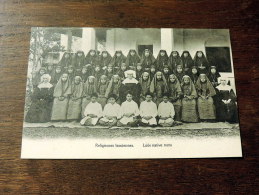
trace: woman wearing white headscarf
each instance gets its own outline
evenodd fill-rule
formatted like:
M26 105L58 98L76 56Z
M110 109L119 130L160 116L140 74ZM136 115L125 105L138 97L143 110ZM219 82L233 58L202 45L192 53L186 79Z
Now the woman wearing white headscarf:
M138 105L139 103L141 88L139 83L136 79L136 72L133 70L127 70L126 72L125 70L125 75L126 79L123 81L122 82L120 88L120 98L121 102L124 102L126 99L127 92L130 91L132 93L133 99Z
M50 121L50 115L52 106L53 98L53 85L50 83L51 77L49 74L45 74L41 76L41 81L40 83L35 89L32 96L32 103L26 116L25 119L26 122L35 123L41 123Z

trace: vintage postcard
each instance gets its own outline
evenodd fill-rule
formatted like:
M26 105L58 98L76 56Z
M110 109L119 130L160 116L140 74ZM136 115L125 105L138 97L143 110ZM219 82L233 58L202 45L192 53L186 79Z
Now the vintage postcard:
M25 104L21 158L29 159L132 159L155 158L204 158L227 157L242 157L242 153L233 62L229 30L225 29L190 29L168 28L89 28L61 27L57 28L33 27L31 31L30 52L28 62L28 71Z

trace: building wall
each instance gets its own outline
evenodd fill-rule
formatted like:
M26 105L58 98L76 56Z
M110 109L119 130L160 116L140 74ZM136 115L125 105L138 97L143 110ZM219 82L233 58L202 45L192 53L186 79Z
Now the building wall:
M114 29L111 29L107 31L107 38L106 45L107 51L108 51L113 55L116 50L122 50L123 54L127 56L129 49L133 49L137 50L139 44L140 45L153 45L153 52L155 57L156 57L160 49L161 41L161 33L160 29L139 29L141 28L127 29L118 28Z

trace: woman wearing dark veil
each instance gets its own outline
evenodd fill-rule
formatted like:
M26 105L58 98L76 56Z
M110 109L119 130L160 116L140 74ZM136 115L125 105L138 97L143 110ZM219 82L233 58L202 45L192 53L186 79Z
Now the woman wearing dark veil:
M85 64L90 64L93 68L98 62L99 57L98 55L96 51L96 50L91 49L87 54L85 58Z
M177 121L181 121L181 110L182 102L181 104L182 91L180 82L177 77L173 74L172 73L169 77L168 82L169 96L170 102L174 105L175 115L175 120Z
M111 62L112 58L110 54L108 53L110 52L104 51L103 50L100 56L100 58L99 65L103 68L101 69L105 70Z
M62 71L62 67L58 65L59 66L56 66L54 70L53 75L51 78L51 84L53 84L55 86L58 82L60 78L63 73Z
M190 51L183 51L182 56L181 54L181 58L183 65L184 71L186 75L189 75L191 71L191 67L192 67L194 62L193 61L193 60L189 52Z
M122 63L125 63L126 59L126 58L123 54L121 50L117 50L119 51L116 51L112 59L111 65L112 63L114 71L114 72L118 72L118 71L120 68Z
M71 53L65 52L62 57L62 58L59 63L59 67L60 65L62 69L62 71L67 71L67 69L71 64L72 66L72 57Z
M51 78L49 74L45 74L41 76L41 83L34 89L32 97L32 103L26 116L25 119L26 122L35 123L41 123L50 121L50 115L52 107L53 97L53 86L50 82Z
M168 64L168 60L169 58L167 53L166 50L160 50L156 59L156 69L160 71L162 71L165 65L166 67Z
M172 51L169 57L168 64L169 68L170 66L171 72L172 70L175 74L176 68L177 65L182 65L182 60L180 56L178 51Z
M35 75L33 75L32 79L32 83L34 90L41 82L41 77L45 74L46 74L47 71L45 67L41 67L38 72L37 71Z
M194 57L194 64L198 69L199 74L207 74L208 72L209 67L209 63L208 63L207 59L202 51L197 51Z
M210 70L208 74L208 78L213 86L215 88L218 84L218 79L220 76L220 75L217 70L216 67L217 66L212 66L211 65Z
M132 70L136 70L136 67L139 62L140 62L140 58L136 51L137 50L132 49L130 50L129 51L126 59L126 63L125 61L127 68L128 68Z
M144 71L145 71L149 72L150 70L151 65L155 65L155 59L152 53L149 49L145 49L142 54L141 58L141 62L140 62L142 66L143 70Z
M75 75L78 76L81 74L81 71L83 67L85 64L85 55L83 51L79 50L75 55L74 61L73 65L75 69Z
M214 120L216 119L216 115L214 103L213 98L216 94L216 92L214 88L209 80L205 74L200 74L199 77L198 81L196 83L196 90L198 95L197 104L198 109L199 117L201 120L209 121Z
M219 80L220 84L216 87L217 96L216 94L216 106L217 120L225 122L225 121L229 122L234 123L238 122L238 118L236 102L236 96L231 86L226 83L228 83L228 79L223 77L220 77Z

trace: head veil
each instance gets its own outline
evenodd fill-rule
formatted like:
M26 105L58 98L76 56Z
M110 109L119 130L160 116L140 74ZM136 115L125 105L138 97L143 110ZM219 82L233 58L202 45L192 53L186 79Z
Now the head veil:
M182 88L185 84L184 82L184 78L188 78L189 82L189 85L188 83L189 87L188 85L189 88L191 92L191 96L194 96L196 99L197 95L197 92L195 88L195 85L194 85L192 80L191 79L188 75L184 75L182 79L181 86Z
M84 90L83 94L86 95L91 95L89 93L89 89L91 84L89 83L89 79L92 78L94 78L93 86L94 88L92 93L96 93L97 91L97 81L95 77L93 76L89 76L85 83L84 84Z
M54 90L53 96L55 97L59 97L63 96L66 97L72 93L71 84L69 77L67 79L64 83L62 80L62 75L59 79L59 80Z
M196 89L197 91L201 91L202 89L201 77L204 76L205 76L206 82L206 88L209 92L209 95L212 96L216 95L216 92L214 88L206 75L207 74L200 74L198 79L196 83Z
M80 76L75 76L75 77L72 83L72 93L73 97L79 98L83 96L83 93L84 85ZM75 79L78 78L80 79L80 83L79 84L75 84Z
M114 83L114 78L117 77L118 78L118 82L119 88L121 84L121 80L119 76L120 75L113 75L108 85L105 95L105 96L107 99L112 90Z
M182 92L181 87L181 85L176 75L174 74L170 74L168 78L168 83L169 91L172 90L175 90L180 93ZM173 76L175 78L175 82L174 83L171 83L170 78L170 76ZM169 86L172 84L174 85L174 89L173 89Z
M157 72L156 72L151 82L150 87L150 92L153 93L154 93L157 86L157 74L160 73L162 74L162 79L165 85L165 89L164 93L168 92L168 88L166 79L163 73L159 71Z
M126 63L125 61L127 68L130 64L131 61L132 63L132 61L136 63L136 66L140 61L140 57L137 53L136 50L133 49L129 50L129 51L126 58ZM135 55L133 56L132 57L130 53L133 51L135 52Z

